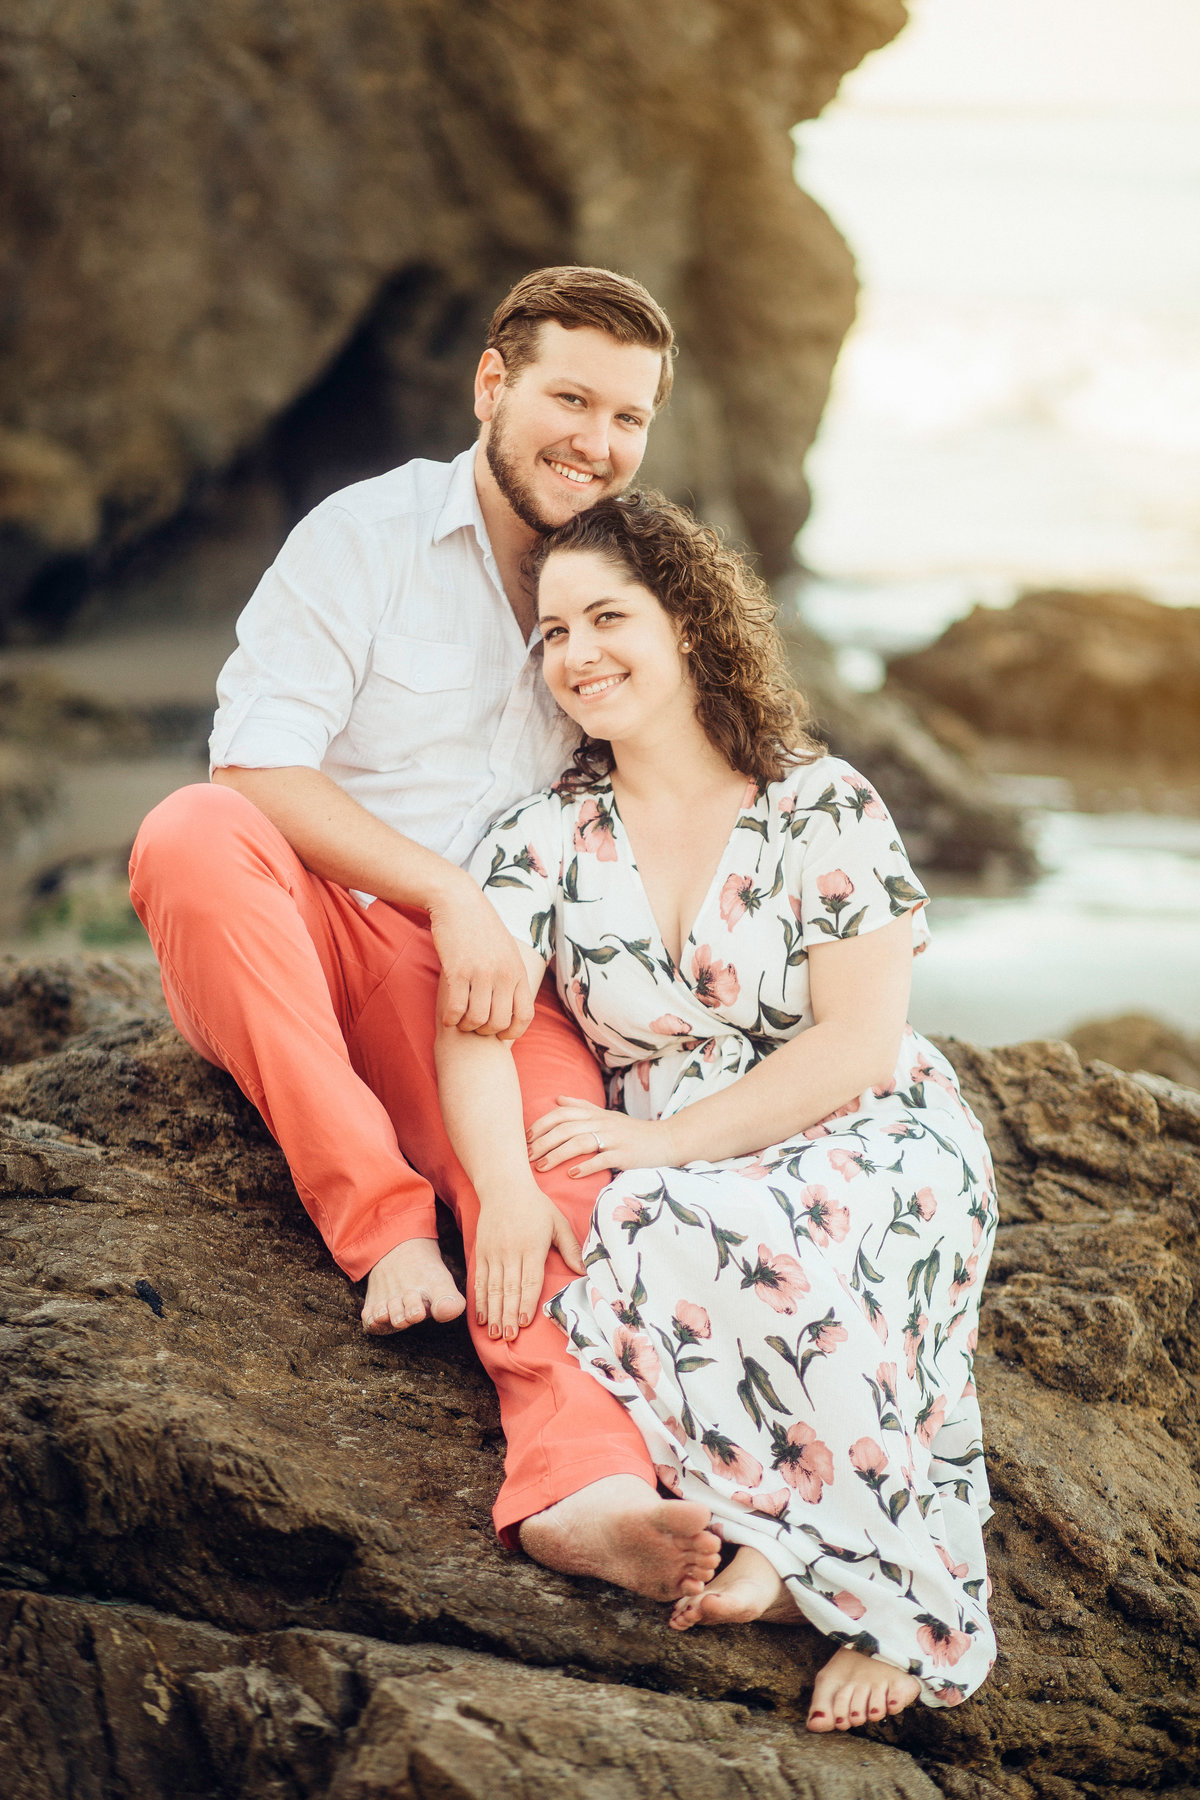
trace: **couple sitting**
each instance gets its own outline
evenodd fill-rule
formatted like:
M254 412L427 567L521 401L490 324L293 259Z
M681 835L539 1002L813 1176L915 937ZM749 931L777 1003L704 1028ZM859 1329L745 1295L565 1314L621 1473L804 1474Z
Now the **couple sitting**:
M499 1395L508 1455L494 1517L502 1539L552 1568L600 1577L671 1605L675 1629L758 1618L813 1623L838 1646L816 1681L808 1724L831 1731L924 1703L953 1705L981 1683L994 1657L981 1530L988 1499L971 1371L980 1292L996 1219L988 1151L945 1060L905 1025L910 962L925 940L924 896L881 801L864 779L815 745L787 675L767 593L739 560L678 507L628 490L671 382L672 328L645 289L605 271L569 266L528 276L497 309L475 380L479 442L449 465L416 462L331 497L296 528L245 610L219 689L211 784L175 793L145 821L131 864L134 900L157 951L172 1017L193 1047L236 1077L282 1146L302 1201L350 1278L367 1277L364 1328L388 1332L464 1310L436 1247L435 1193L452 1207L466 1244L470 1335Z

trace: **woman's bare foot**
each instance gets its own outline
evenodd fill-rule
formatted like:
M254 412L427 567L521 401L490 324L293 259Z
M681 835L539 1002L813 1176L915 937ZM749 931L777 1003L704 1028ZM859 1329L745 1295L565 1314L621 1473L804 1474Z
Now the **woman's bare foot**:
M688 1594L677 1602L669 1622L673 1629L685 1630L697 1625L722 1625L759 1620L772 1623L796 1623L802 1616L792 1601L782 1580L767 1558L752 1547L739 1547L731 1562L701 1592Z
M597 1577L650 1599L669 1600L701 1591L717 1570L721 1541L709 1528L710 1511L699 1503L659 1497L653 1487L633 1475L614 1475L589 1485L550 1508L525 1520L520 1529L521 1546L532 1559L561 1572Z
M414 1238L398 1245L376 1264L370 1273L361 1317L364 1330L372 1335L400 1332L429 1318L446 1323L463 1313L466 1303L445 1266L436 1239Z
M809 1730L820 1732L848 1729L898 1713L919 1696L920 1684L915 1677L878 1659L845 1648L837 1651L817 1675L807 1721Z

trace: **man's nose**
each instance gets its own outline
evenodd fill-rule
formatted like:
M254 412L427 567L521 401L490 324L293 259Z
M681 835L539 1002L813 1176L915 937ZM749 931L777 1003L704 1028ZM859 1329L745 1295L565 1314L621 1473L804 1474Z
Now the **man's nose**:
M593 415L579 422L571 435L571 446L577 454L593 464L606 463L610 460L610 421Z

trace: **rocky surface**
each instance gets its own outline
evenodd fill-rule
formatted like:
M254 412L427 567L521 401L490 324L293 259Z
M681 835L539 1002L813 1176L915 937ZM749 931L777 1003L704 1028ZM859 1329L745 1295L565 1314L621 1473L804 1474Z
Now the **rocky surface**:
M1162 1077L1172 1082L1200 1090L1200 1037L1184 1033L1149 1015L1135 1012L1086 1022L1070 1034L1070 1041L1082 1060L1098 1059L1130 1072L1144 1072Z
M581 11L543 0L480 8L417 0L171 0L88 7L15 0L0 27L0 151L8 195L0 227L0 273L7 298L0 361L0 540L8 608L22 604L49 618L67 611L97 553L131 541L174 513L190 490L258 445L299 509L349 477L417 453L445 455L470 435L469 380L488 315L513 278L539 263L606 263L642 276L676 318L683 342L678 400L656 428L652 474L749 534L773 569L785 563L807 506L802 466L855 298L851 256L825 214L793 184L790 126L824 106L844 73L903 26L902 0L608 0Z
M890 659L887 686L902 697L952 710L985 736L1113 754L1133 763L1150 759L1169 776L1200 764L1200 607L1165 607L1135 594L1049 590L1023 594L1010 610L977 607L928 648Z
M1038 1043L990 1053L948 1044L997 1154L1003 1216L978 1367L997 1510L989 1535L1002 1654L990 1685L953 1713L921 1710L836 1745L808 1738L798 1722L821 1645L808 1629L670 1634L660 1608L591 1582L571 1582L497 1548L487 1516L502 1457L494 1401L460 1330L428 1327L393 1341L363 1338L354 1295L315 1239L265 1131L230 1082L192 1056L146 996L146 971L107 959L48 969L8 966L0 983L3 1261L0 1277L0 1455L3 1459L0 1754L18 1774L14 1800L243 1796L248 1800L513 1796L572 1789L595 1800L671 1795L923 1800L937 1791L966 1800L1071 1800L1200 1790L1200 1305L1200 1093L1080 1061L1068 1045Z

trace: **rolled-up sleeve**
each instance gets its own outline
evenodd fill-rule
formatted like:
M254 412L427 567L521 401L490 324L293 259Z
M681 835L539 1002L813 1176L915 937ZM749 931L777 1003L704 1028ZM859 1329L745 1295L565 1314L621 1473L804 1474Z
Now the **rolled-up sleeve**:
M209 747L211 767L271 768L292 766L321 767L330 743L344 728L367 665L372 640L387 601L389 582L384 558L374 535L331 500L296 525L238 621L238 646L223 668L217 684L218 705Z

